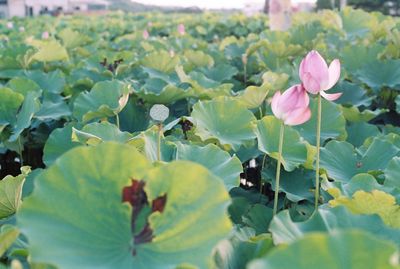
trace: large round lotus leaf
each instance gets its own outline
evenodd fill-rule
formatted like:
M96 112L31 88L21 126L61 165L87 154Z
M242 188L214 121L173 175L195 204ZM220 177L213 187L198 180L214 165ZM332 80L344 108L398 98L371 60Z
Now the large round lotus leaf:
M310 219L304 222L295 222L291 217L288 210L283 211L274 217L270 225L269 230L272 234L275 244L290 243L301 238L305 235L312 232L327 232L331 233L335 231L349 229L353 228L367 231L382 239L389 240L396 244L400 247L400 230L388 227L377 215L357 215L353 214L344 207L339 207L331 208L327 207L325 208L319 208L317 212L312 215Z
M172 57L170 56L169 52L161 50L160 50L147 55L143 58L141 62L143 66L154 69L158 71L166 73L170 73L175 70L175 66L179 63L179 57L176 56Z
M16 120L16 115L20 106L23 103L24 97L22 94L15 92L12 90L8 88L0 88L0 134L3 129L3 128L9 124L13 124Z
M384 184L385 186L396 187L400 189L400 157L394 157L389 163L385 171L385 180Z
M176 143L176 154L175 156L176 160L186 160L198 163L204 166L209 169L212 173L222 179L228 191L233 188L238 186L240 182L240 175L243 171L242 162L235 156L231 157L227 152L222 150L218 147L212 144L210 144L204 147L193 145L187 145L180 143Z
M137 245L137 262L140 268L174 268L178 265L185 263L192 264L200 268L206 268L214 246L230 232L232 226L227 213L227 207L230 201L229 196L221 180L212 174L205 168L200 165L185 161L176 161L166 165L150 171L144 179L147 196L150 201L165 195L166 199L165 207L162 213L158 212L151 215L149 221L155 236L151 243Z
M346 121L339 106L332 102L327 101L323 99L322 102L322 111L321 134L321 143L328 139L345 139L347 135L345 127ZM301 136L305 138L308 142L314 145L316 144L316 137L317 115L318 105L315 99L310 99L310 108L312 112L311 119L305 123L301 125L293 127L298 130Z
M129 87L125 84L121 82L117 81L106 81L104 82L99 82L92 88L90 92L84 92L79 94L74 103L74 107L73 112L74 117L83 122L87 122L93 119L99 118L110 117L114 116L120 112L124 106L121 101L120 103L121 98L126 98L130 91Z
M358 79L359 79L370 87L377 91L382 87L386 86L393 88L400 85L400 60L389 60L387 61L377 61L371 64L364 65L364 67L357 71Z
M37 83L30 79L23 77L15 77L7 83L7 87L25 96L30 92L34 91L40 94L41 92L40 86Z
M15 227L11 225L5 224L7 225L0 226L0 243L1 241L0 248L0 257L7 251L9 247L11 247L14 242L18 237L20 233L19 230Z
M283 158L282 163L286 171L292 171L301 164L305 163L307 159L307 148L306 143L300 136L298 132L289 126L285 126L284 133L283 150L282 154ZM280 127L281 125L280 120L272 116L266 116L258 122L256 134L257 134L258 144L259 150L260 150L275 159L278 159L278 155Z
M273 243L270 234L264 234L256 236L252 233L252 229L246 228L242 229L235 229L229 239L224 240L218 244L215 256L215 262L218 269L241 269L246 268L246 264L255 259L263 257L273 247Z
M346 206L352 213L357 214L378 214L387 225L396 228L400 228L400 206L397 202L395 197L392 195L383 191L376 189L370 191L358 190L353 193L351 197L345 194L343 194L337 189L329 189L329 193L335 198L328 203L332 206Z
M149 162L132 147L116 144L104 143L97 147L79 147L68 152L57 160L54 165L40 174L36 180L33 194L26 199L17 217L18 225L29 240L31 253L33 262L41 262L54 264L61 268L76 268L77 263L83 268L134 268L131 252L130 208L121 203L122 188L129 184L131 178L142 178L150 166Z
M186 89L180 88L176 86L168 84L164 81L156 78L151 78L153 79L148 79L141 89L140 91L136 92L137 96L138 96L147 102L154 104L170 104L175 102L179 100L196 96L191 88Z
M314 201L314 196L313 189L315 189L315 184L312 182L315 176L315 172L311 170L301 168L295 170L291 172L283 171L281 169L280 184L280 191L285 193L287 199L293 202L297 202L305 200ZM275 189L276 165L270 165L272 166L265 167L262 172L262 178L267 180L271 183L272 189Z
M121 132L116 125L112 124L108 122L103 122L99 123L91 123L86 125L80 130L73 128L72 133L72 141L80 142L83 144L95 145L101 142L106 141L113 141L121 143L127 143L133 137L130 133L126 132Z
M340 92L343 94L342 95L336 102L343 105L351 105L359 107L359 106L363 106L368 107L371 103L373 98L368 96L367 95L367 91L360 87L360 85L349 83L351 82L344 81L340 83L335 87L335 88L330 91L335 92Z
M376 136L381 133L376 125L369 124L365 122L354 122L350 124L346 127L346 129L348 134L347 141L356 147L357 147L361 146L364 142L366 138Z
M16 120L12 135L9 137L9 141L12 142L16 141L22 132L31 125L31 121L34 115L39 109L40 105L38 92L33 91L32 92L28 92L26 96L18 114L16 117Z
M150 160L154 162L154 161L158 161L158 138L159 132L158 127L154 126L148 129L132 139L128 143L134 146ZM175 149L175 146L168 142L165 138L163 134L161 134L160 145L160 161L170 162L173 158L173 154Z
M33 55L31 57L32 60L34 60L42 62L63 61L68 61L69 58L67 50L57 41L55 40L46 41L38 40L33 40L30 45L34 46L38 51Z
M229 145L236 149L237 149L243 144L255 138L254 128L255 130L256 119L252 112L247 109L238 101L225 98L222 98L209 101L200 101L194 105L192 115L191 115L196 126L196 134L200 136L203 140L212 139L218 139L222 145Z
M327 269L378 269L394 269L398 268L396 257L398 249L392 243L377 238L368 233L354 230L346 231L334 232L330 234L322 233L316 233L308 235L290 245L272 250L265 258L254 261L248 267L248 269L266 269L318 269L322 268Z
M326 188L328 192L333 196L339 195L341 194L345 196L350 197L354 195L358 191L362 190L366 192L371 192L375 190L379 190L385 192L394 196L400 204L400 190L395 187L383 185L377 182L374 176L365 173L361 173L353 177L348 183L338 182L325 182Z
M54 163L56 159L69 150L78 146L81 145L79 142L72 141L72 129L73 127L71 123L62 128L55 129L50 135L44 147L43 162L48 166Z
M367 148L362 150L357 150L350 144L346 142L330 141L325 147L321 149L321 168L326 169L329 177L338 181L347 182L354 176L360 173L365 173L373 171L380 171L385 169L392 158L398 154L399 149L391 143L380 138L374 138L371 144L369 144Z
M61 157L48 169L38 175L34 192L25 200L17 218L18 225L29 240L32 261L52 264L60 268L76 268L77 263L81 268L165 268L172 269L183 263L192 264L205 269L214 245L230 232L231 226L226 210L230 198L219 178L212 175L208 170L197 164L186 162L174 162L152 170L147 159L130 146L105 142L96 147L79 147L68 152ZM122 199L130 202L134 209L122 203Z
M15 213L19 208L21 204L22 192L23 185L26 177L30 171L30 169L21 169L22 173L21 175L14 177L10 175L7 176L0 181L0 219L5 218Z
M46 73L42 71L38 70L35 70L31 71L27 71L23 73L30 79L37 83L44 92L46 92L58 94L62 92L63 92L64 88L66 84L66 81L64 73L62 71L58 70L51 72Z

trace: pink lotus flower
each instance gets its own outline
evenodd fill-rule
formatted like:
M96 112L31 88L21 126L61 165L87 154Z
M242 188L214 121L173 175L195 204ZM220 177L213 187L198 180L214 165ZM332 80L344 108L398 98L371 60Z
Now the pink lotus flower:
M307 54L307 55L302 61L300 65L299 72L300 78L302 82L304 87L308 92L312 94L316 94L320 93L322 97L328 100L333 101L339 98L343 93L328 94L324 92L327 91L333 87L338 81L340 77L340 62L337 58L331 63L329 67L324 59L317 51L313 50Z
M143 39L147 40L150 36L149 32L147 30L147 29L143 31Z
M179 34L181 35L185 35L185 28L184 23L183 25L182 23L178 25L177 29Z
M287 90L282 94L279 91L275 93L272 99L271 105L272 111L277 118L282 120L286 125L298 125L303 123L309 120L311 116L311 112L309 108L309 97L306 91L301 84L293 86Z
M7 25L6 25L8 29L12 29L14 26L13 22L7 22Z
M42 39L48 39L50 36L49 32L46 31L42 33Z

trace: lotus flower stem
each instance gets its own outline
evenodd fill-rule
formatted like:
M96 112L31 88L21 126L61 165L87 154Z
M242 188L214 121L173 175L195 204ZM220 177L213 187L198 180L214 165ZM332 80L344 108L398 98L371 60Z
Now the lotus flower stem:
M158 133L157 150L157 160L160 161L161 161L161 138L162 130L163 126L162 128L162 123L159 123L158 126Z
M321 128L322 108L322 100L321 95L322 94L318 93L318 108L317 123L316 144L317 149L316 156L316 171L315 180L316 184L315 195L315 212L318 208L319 201L320 183L320 177L319 173L320 161L320 144Z
M120 121L119 116L117 113L115 117L116 117L116 124L119 130L120 128Z
M23 155L23 147L21 141L21 136L19 136L18 141L19 150L20 160L21 166L25 165L24 164Z
M277 211L278 201L279 195L280 175L281 166L282 160L282 154L284 135L284 123L282 120L280 128L279 146L278 159L276 173L275 192L274 196L274 200L273 215L276 215Z

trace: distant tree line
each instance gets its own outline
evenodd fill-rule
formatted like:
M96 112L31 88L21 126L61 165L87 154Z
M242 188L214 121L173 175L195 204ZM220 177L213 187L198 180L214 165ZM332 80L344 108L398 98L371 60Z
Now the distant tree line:
M400 0L347 0L347 4L356 8L360 8L369 11L379 11L385 14L391 15L398 16L400 15ZM340 7L340 0L317 0L317 9L334 9Z

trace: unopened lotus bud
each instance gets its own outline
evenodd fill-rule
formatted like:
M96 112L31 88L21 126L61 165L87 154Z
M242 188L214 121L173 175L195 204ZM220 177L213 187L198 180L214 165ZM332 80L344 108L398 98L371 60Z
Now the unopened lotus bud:
M242 54L242 61L244 65L247 65L248 61L248 59L247 54Z

